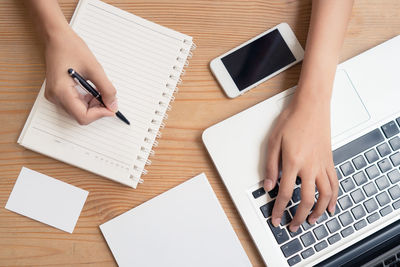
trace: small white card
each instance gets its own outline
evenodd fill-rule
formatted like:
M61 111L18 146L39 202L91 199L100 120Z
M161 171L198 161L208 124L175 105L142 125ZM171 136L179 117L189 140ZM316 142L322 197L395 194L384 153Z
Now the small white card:
M83 190L79 188L24 167L23 166L5 207L7 209L67 232L72 233L88 195L88 191Z

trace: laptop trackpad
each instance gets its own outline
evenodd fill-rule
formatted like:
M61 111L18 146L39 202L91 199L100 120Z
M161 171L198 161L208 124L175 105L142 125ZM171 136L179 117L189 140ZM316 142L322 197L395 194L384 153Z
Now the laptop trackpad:
M331 134L332 138L349 130L365 122L370 119L370 116L357 92L352 83L347 73L343 70L337 70L335 78L333 90L332 94L331 107Z
M331 102L331 137L333 138L365 122L369 120L370 116L357 92L352 83L347 73L343 70L337 70L334 83ZM277 101L278 107L281 108L289 103L289 99L293 95L289 95Z

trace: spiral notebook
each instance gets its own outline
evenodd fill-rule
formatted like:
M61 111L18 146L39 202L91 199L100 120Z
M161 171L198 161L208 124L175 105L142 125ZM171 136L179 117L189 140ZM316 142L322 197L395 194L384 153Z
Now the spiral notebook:
M181 81L180 77L195 46L191 37L159 25L97 0L80 0L70 23L75 32L84 40L103 67L107 75L116 88L119 102L119 108L131 123L130 127L114 117L104 118L82 127L62 109L46 100L44 96L44 83L41 89L25 125L19 138L18 143L27 148L134 188L143 181L140 176L146 173L145 166L151 163L148 156L154 154L152 147L157 145L156 137L160 137L159 129L162 128L178 85Z

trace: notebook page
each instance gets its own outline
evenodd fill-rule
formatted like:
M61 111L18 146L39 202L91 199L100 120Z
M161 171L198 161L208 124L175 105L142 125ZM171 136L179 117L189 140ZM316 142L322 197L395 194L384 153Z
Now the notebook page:
M132 178L136 183L140 176L170 100L191 45L191 38L187 36L148 21L96 0L80 2L70 25L86 43L103 67L107 75L116 88L119 102L119 109L131 122L130 126L125 124L116 118L104 118L85 126L80 125L60 108L47 101L41 91L34 108L35 114L30 121L30 126L24 135L22 144L32 149L113 179L110 175L116 180L131 185L135 184L127 179L133 174ZM29 143L27 137L34 132L41 139L47 135L62 144L61 154L57 155L48 146L40 147L37 138L31 137ZM76 158L76 151L80 151L84 158ZM95 168L101 168L103 175L99 170Z

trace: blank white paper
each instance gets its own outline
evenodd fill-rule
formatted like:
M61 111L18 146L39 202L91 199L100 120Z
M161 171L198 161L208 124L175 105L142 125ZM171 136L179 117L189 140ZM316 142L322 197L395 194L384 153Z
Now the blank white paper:
M194 267L231 266L252 266L224 212L204 174L200 174L178 186L111 220L101 225L100 228L119 266L153 266Z
M54 227L67 232L72 233L74 229L84 204L88 195L88 191L83 190L79 188L27 168L23 166L5 207L7 209Z

